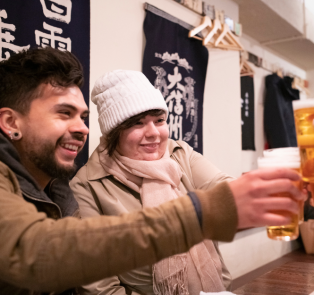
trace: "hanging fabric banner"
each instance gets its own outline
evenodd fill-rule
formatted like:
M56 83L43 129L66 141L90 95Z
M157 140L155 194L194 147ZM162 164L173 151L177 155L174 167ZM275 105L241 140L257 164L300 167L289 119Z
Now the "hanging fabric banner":
M11 55L24 49L28 49L32 47L44 47L49 46L62 51L66 50L72 52L79 59L83 66L84 70L85 83L82 89L86 104L89 106L89 75L90 53L90 0L38 0L34 1L16 0L1 0L0 5L0 60L8 59ZM77 165L81 166L85 164L88 158L88 143L87 141L84 148L77 159Z
M255 151L254 128L254 82L253 77L247 76L243 76L241 79L241 113L242 135L242 150L251 150Z
M203 98L208 58L208 51L199 40L188 38L188 33L193 27L179 20L147 3L145 7L147 12L144 24L144 31L146 38L146 45L144 53L143 68L143 72L154 86L160 90L168 106L169 114L167 122L169 127L169 137L175 140L184 140L197 151L203 153Z

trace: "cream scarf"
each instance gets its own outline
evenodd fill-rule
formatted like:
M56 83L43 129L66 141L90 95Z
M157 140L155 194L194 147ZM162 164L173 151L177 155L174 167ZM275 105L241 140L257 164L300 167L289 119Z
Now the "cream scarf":
M198 295L200 291L209 292L217 292L225 290L222 280L221 262L212 241L208 240L204 241L193 247L186 253L169 257L153 265L153 283L154 293L158 295ZM182 174L180 167L175 161L170 158L168 148L164 155L160 160L152 161L145 161L135 160L122 156L116 151L112 157L108 156L107 151L100 147L98 148L100 162L103 168L107 173L112 175L122 183L140 194L143 207L155 207L163 203L177 198L182 195L178 188L181 180Z

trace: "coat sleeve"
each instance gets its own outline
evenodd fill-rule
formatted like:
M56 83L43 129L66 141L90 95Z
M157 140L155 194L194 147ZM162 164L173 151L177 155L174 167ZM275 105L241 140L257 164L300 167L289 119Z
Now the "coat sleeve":
M201 229L191 199L187 196L163 204L156 208L148 208L140 211L119 216L102 216L80 220L72 217L68 217L58 220L47 218L46 214L37 211L34 205L24 200L12 184L17 181L13 172L0 170L0 273L1 281L23 288L45 292L65 290L69 288L86 284L136 268L154 263L166 257L176 254L185 252L192 246L205 238L228 241L233 238L236 230L237 214L235 203L230 190L227 184L222 184L220 189L225 197L220 198L216 187L211 191L196 191L202 207L203 221ZM212 217L213 210L217 210L217 206L223 212L217 217ZM233 208L224 211L224 206L233 203ZM229 195L224 192L229 190Z
M194 184L197 189L208 189L212 188L219 183L226 181L230 181L234 179L234 178L225 173L221 171L206 158L203 155L193 150L189 145L188 149L190 149L189 154L190 159L189 160L192 172Z
M184 171L188 174L189 179L192 180L194 189L195 188L204 190L213 188L216 185L224 181L230 181L236 179L221 171L206 158L198 152L194 151L192 147L185 142L180 141L175 142L181 147L175 150L172 155L180 165Z

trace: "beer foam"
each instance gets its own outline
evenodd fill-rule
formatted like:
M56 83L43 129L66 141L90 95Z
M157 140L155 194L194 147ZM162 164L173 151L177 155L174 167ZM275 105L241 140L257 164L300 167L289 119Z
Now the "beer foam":
M296 100L292 101L293 109L294 110L302 109L307 108L314 108L314 98L308 98L310 99L300 100Z
M285 157L279 157L277 158L273 157L269 157L263 158L259 157L257 160L258 168L284 168L299 169L301 164L300 163L300 158L298 159L288 159Z
M286 147L284 148L279 148L264 150L263 152L263 156L266 157L283 157L288 158L292 157L293 159L298 158L300 159L300 155L299 148L297 147Z

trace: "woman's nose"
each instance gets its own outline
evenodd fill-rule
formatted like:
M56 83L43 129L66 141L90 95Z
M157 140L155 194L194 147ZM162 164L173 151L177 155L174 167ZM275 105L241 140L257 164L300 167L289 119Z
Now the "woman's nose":
M145 132L145 136L148 137L158 136L159 134L159 132L157 128L153 122L150 122L150 123L146 125Z

